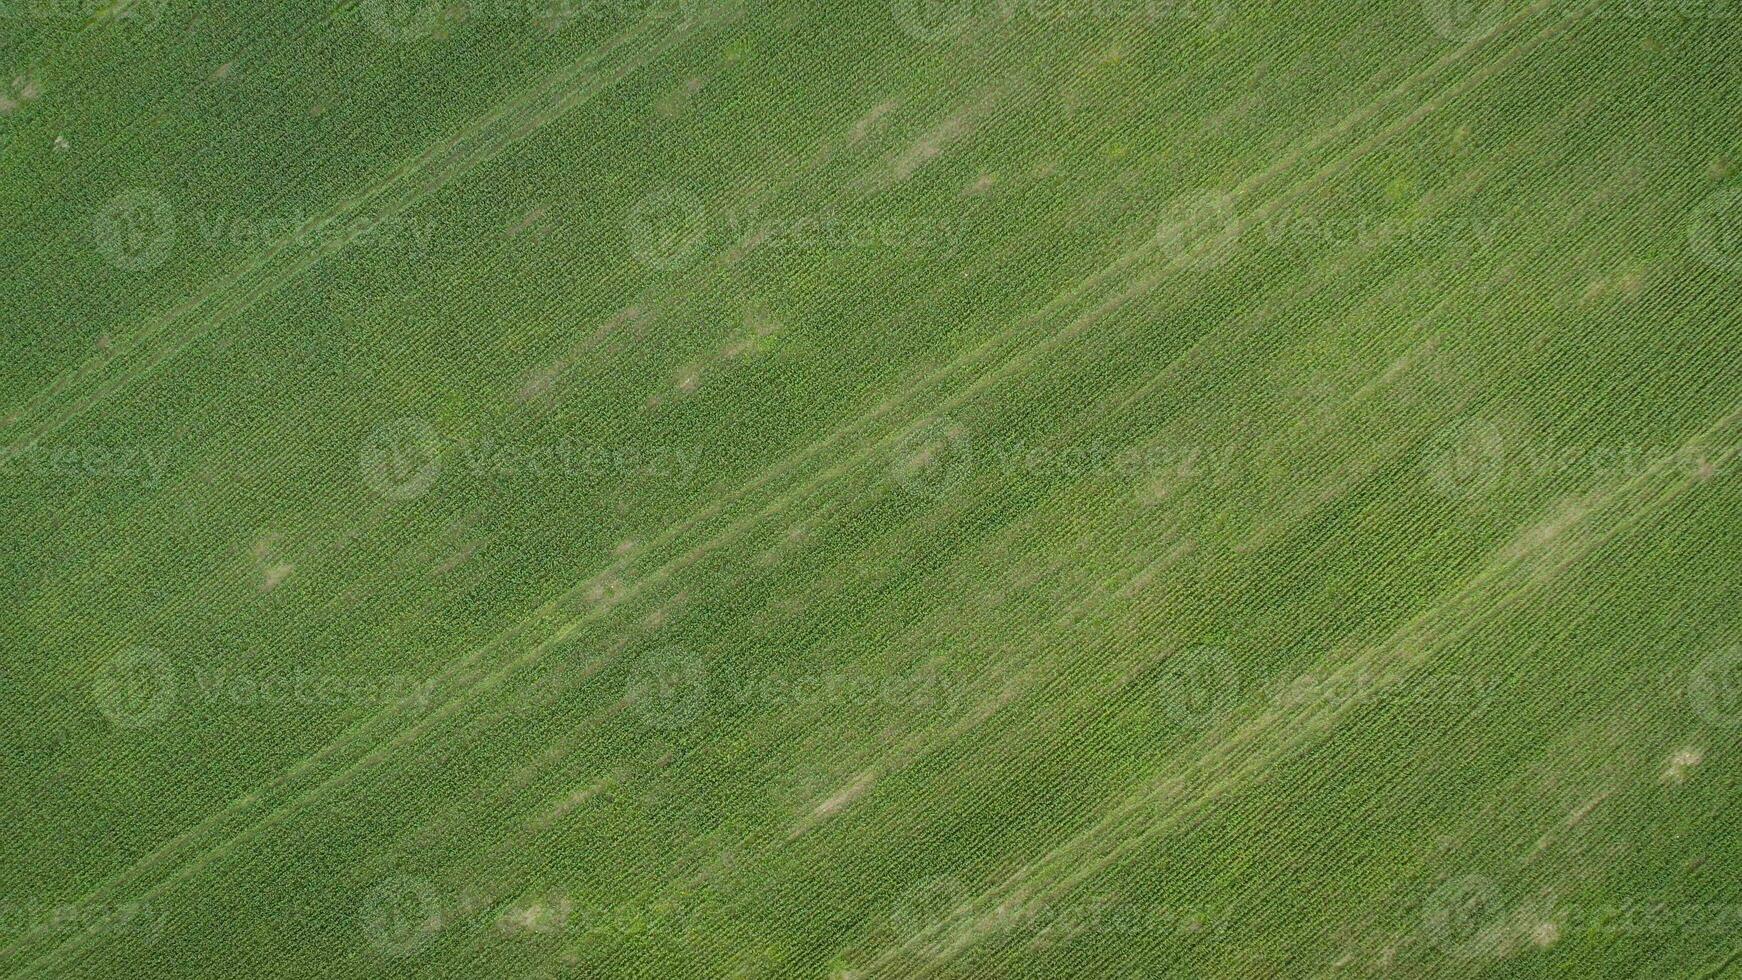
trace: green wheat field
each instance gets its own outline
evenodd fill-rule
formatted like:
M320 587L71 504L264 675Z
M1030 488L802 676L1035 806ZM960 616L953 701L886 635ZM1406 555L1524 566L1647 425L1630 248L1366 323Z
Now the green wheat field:
M2 0L0 38L0 976L24 978L989 978L1742 977L1742 0L362 0Z

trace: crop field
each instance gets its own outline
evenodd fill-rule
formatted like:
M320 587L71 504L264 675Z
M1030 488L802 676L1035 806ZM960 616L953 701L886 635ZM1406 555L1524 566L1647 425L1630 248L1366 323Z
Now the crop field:
M0 976L23 978L1742 978L1742 3L1735 0L837 0L214 0L2 0L0 56Z

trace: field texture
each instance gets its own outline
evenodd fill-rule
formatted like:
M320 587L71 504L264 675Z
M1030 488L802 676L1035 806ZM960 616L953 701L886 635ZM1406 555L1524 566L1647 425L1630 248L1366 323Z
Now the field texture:
M4 0L0 54L0 976L41 978L1742 977L1742 4L1731 0L1376 0L1296 4L1214 0L366 0L335 7L295 0Z

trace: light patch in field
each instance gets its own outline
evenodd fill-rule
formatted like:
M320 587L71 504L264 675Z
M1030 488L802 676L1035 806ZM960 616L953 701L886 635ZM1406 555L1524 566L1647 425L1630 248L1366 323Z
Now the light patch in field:
M875 771L867 770L854 777L852 781L819 803L789 834L789 839L796 838L817 824L837 814L862 796L874 784L876 777Z
M699 369L691 367L681 372L674 385L678 390L687 393L694 392L699 387L700 375Z
M566 927L573 910L573 903L567 896L553 891L540 899L522 901L503 910L497 920L498 928L504 935L513 936L528 934L551 935L559 932Z
M1703 763L1704 753L1700 748L1689 747L1680 750L1673 755L1660 776L1660 782L1665 785L1681 785L1688 780L1688 771Z
M264 569L260 589L264 593L273 592L294 570L294 566L289 563L274 563Z
M41 95L40 84L34 79L24 74L13 78L10 83L0 91L0 115L9 115L27 103L38 100Z
M898 182L906 180L937 158L948 148L974 131L974 118L985 110L987 103L983 101L953 115L928 131L906 149L896 156L890 166L891 176Z
M1554 944L1559 939L1561 931L1559 925L1552 921L1544 921L1534 926L1531 931L1530 936L1532 943L1539 948L1546 948Z
M234 71L235 66L233 62L225 62L219 66L214 71L211 78L215 80L223 80L229 78Z
M1510 561L1533 555L1545 557L1560 540L1566 530L1579 522L1592 511L1593 503L1585 499L1567 498L1557 503L1551 515L1546 519L1525 529L1501 551L1503 559Z
M854 124L851 131L851 140L855 143L861 142L873 132L891 112L895 110L898 104L893 100L885 100L872 107L869 111Z
M986 195L999 181L998 175L991 173L983 173L972 183L965 187L962 192L963 197L978 197Z
M548 212L548 206L541 205L530 210L525 214L513 225L507 231L507 237L512 238L518 237L539 222Z
M1611 793L1605 792L1593 798L1572 811L1565 820L1566 826L1573 827L1583 822L1596 807L1610 797Z
M1643 291L1645 280L1641 271L1633 270L1610 276L1600 277L1587 285L1582 299L1587 303L1607 299L1637 300Z

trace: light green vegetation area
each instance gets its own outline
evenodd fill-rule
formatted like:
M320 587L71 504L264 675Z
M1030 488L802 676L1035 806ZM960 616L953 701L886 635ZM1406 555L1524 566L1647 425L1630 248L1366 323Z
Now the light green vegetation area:
M19 977L1709 977L1742 975L1742 367L1742 8L1720 3L779 2L290 4L8 1L0 57L0 974Z

